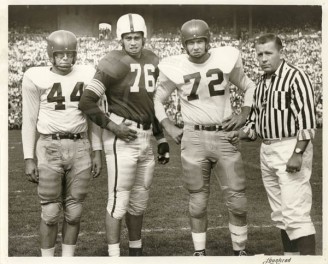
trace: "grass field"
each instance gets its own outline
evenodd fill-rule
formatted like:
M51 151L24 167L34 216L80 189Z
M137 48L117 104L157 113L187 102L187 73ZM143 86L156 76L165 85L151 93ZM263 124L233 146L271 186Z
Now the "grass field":
M179 147L170 141L171 153L171 162L165 166L156 165L154 179L148 208L145 215L143 230L144 253L148 256L190 256L193 252L187 209L188 198L187 193L183 188L180 179L181 172L180 153ZM8 256L39 256L39 230L40 208L35 185L27 181L24 174L24 165L21 140L21 131L11 130L9 134L9 199L8 213L9 221ZM260 175L259 160L259 150L260 142L251 143L242 143L241 149L243 156L247 178L248 214L249 231L247 249L252 254L278 255L282 254L282 248L280 240L280 233L272 224L270 218L270 209ZM100 177L92 181L88 196L85 202L84 211L81 224L81 230L76 251L76 256L107 256L107 248L105 236L105 214L107 198L107 179L105 165ZM228 217L217 182L213 176L208 214L209 222L209 229L207 235L207 253L211 256L227 256L232 255L231 242L228 227ZM316 242L316 250L318 255L322 255L322 131L318 130L314 143L313 175L311 180L313 193L313 205L311 214L317 231ZM121 255L126 256L128 252L127 232L124 225L121 243ZM61 252L60 246L61 237L59 233L56 255Z

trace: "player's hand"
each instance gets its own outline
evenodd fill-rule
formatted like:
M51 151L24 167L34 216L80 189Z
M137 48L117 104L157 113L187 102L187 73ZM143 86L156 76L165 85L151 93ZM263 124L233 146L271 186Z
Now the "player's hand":
M25 162L25 174L30 182L37 183L39 182L39 174L36 163L35 163L34 159L26 159Z
M183 129L179 128L172 123L168 118L167 118L162 121L162 124L164 128L167 132L177 144L180 144L182 139L183 133Z
M99 150L93 152L92 163L92 174L93 178L95 178L99 176L101 172L102 168L102 160L101 151Z
M111 129L116 136L126 142L130 142L136 139L137 137L137 131L129 128L130 125L132 124L131 121L125 121L122 123L117 125L117 124L114 125L112 129Z
M301 170L302 162L302 154L293 153L289 160L288 161L286 167L286 172L293 173L299 172Z
M241 128L245 123L246 122L246 118L243 114L235 115L237 114L233 114L223 120L222 122L222 126L223 130L228 131L237 130Z
M227 139L232 145L237 146L239 143L239 132L237 131L231 131L227 133L226 136Z
M165 138L158 140L158 162L163 165L169 162L170 156L169 149L169 145Z

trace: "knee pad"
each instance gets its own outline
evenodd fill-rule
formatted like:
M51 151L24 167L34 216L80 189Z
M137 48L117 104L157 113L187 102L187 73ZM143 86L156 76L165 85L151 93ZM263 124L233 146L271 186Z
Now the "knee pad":
M247 199L244 192L238 192L240 193L236 193L230 194L227 198L226 204L228 208L228 209L232 214L240 216L245 215L246 215L247 211L247 207L246 209L247 203Z
M41 217L45 222L48 225L54 225L58 223L59 222L59 218L62 210L62 204L60 203L49 203L41 205Z
M136 190L133 190L130 195L130 199L128 208L128 212L132 215L142 215L146 209L147 207L149 196L149 189L140 189Z
M114 218L119 220L123 218L126 213L128 207L129 201L129 196L130 192L128 191L123 191L121 192L117 192L116 195L109 195L107 206L107 210L109 214L110 215Z
M81 218L82 212L82 203L77 201L71 201L65 204L65 211L64 215L65 217L65 221L70 224L75 224L79 223Z
M207 205L208 201L209 193L202 191L197 192L193 192L189 191L190 192L189 203L189 212L191 217L196 218L201 218L206 215L207 209Z

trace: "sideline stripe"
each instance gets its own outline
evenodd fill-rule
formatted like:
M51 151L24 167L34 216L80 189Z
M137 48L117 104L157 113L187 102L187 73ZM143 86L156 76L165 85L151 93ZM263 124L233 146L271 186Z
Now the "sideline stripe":
M142 232L146 233L159 232L169 232L186 231L190 231L190 227L182 227L184 228L176 229L167 229L163 228L147 229L142 229ZM9 236L9 238L14 239L25 239L37 237L39 236L39 234L36 234L32 235L27 235L21 236L17 235L13 236ZM248 228L252 229L263 228L271 228L276 227L273 225L259 225L261 226L253 225L248 225ZM208 230L228 229L230 227L226 226L219 226L215 227L209 227ZM106 234L105 233L104 231L99 231L101 232L93 232L93 234L102 235ZM92 233L85 232L87 233L85 233L82 232L78 235L81 236L92 234ZM317 226L322 226L322 222L314 222L314 225ZM60 232L59 234L58 233L59 237L61 236Z

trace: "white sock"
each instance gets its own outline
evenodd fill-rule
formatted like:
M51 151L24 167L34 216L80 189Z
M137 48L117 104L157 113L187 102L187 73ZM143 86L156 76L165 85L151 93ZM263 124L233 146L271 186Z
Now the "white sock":
M77 245L72 245L62 244L62 256L65 257L73 257L74 255L75 250L76 246Z
M202 250L204 250L206 246L206 232L200 233L193 233L192 231L192 238L194 246L195 251Z
M108 253L110 257L119 257L120 255L120 243L115 243L117 244L108 244Z
M129 247L132 248L141 248L142 246L142 240L141 239L139 240L133 241L129 241Z
M284 255L300 255L300 252L284 252Z
M236 226L229 223L229 229L231 233L232 244L233 246L233 250L237 251L244 250L246 245L247 237L247 225L243 226Z
M44 257L54 257L55 247L47 249L42 249L41 247L41 256Z

